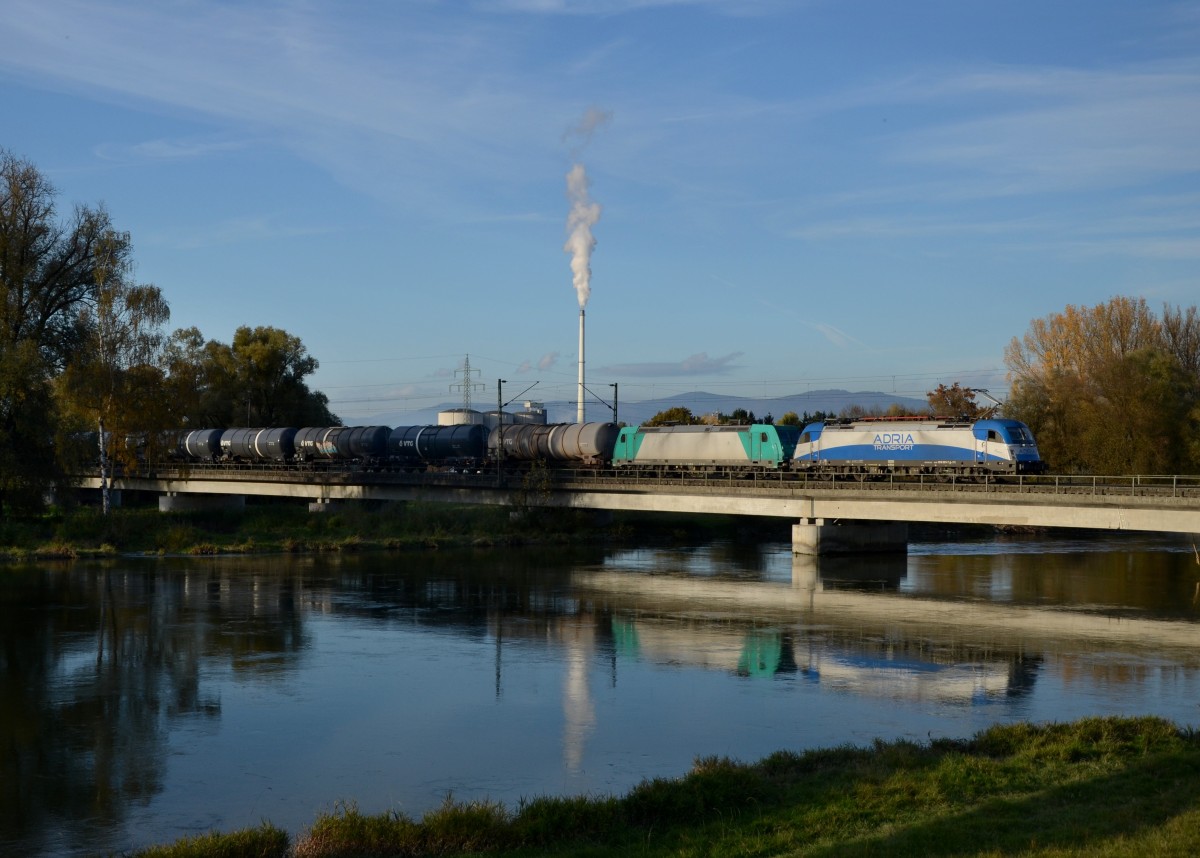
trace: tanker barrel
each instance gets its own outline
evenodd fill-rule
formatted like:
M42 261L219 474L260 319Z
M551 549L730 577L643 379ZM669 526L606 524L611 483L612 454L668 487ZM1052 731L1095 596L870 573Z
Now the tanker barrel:
M386 426L350 427L343 441L346 455L353 458L381 458L387 455L389 447L389 440L392 430Z
M295 439L298 429L286 427L278 427L261 430L255 440L256 458L278 461L289 461L295 456Z
M294 438L295 454L304 459L336 459L346 457L342 448L341 439L348 427L338 427L305 427L298 430Z
M188 431L183 438L180 445L183 453L190 457L203 460L211 460L217 458L221 452L221 436L225 430L214 428Z

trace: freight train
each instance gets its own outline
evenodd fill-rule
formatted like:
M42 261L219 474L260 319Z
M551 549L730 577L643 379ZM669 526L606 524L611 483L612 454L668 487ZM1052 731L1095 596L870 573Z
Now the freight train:
M409 466L479 462L486 458L488 431L483 425L389 427L385 426L339 427L201 429L182 433L167 445L169 458L204 463L271 463L292 465L360 463L375 466L391 465L404 469Z
M293 467L335 467L348 464L399 471L467 470L497 467L502 462L518 467L541 461L548 467L586 467L618 473L722 472L741 473L775 472L864 479L884 475L939 475L1037 474L1046 471L1032 435L1025 424L1007 419L959 420L919 417L815 422L803 427L766 424L741 425L621 426L614 423L509 424L491 430L480 424L398 426L200 429L181 433L168 443L171 458L200 463L262 463Z

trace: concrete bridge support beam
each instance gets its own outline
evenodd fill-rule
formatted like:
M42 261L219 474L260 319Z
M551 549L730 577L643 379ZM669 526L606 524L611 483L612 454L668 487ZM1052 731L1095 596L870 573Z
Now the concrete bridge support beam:
M829 522L820 518L812 519L804 518L792 526L792 548L794 554L819 556L843 554L890 553L903 553L907 552L908 530L907 522Z
M245 495L190 494L173 492L168 492L159 497L159 512L172 512L214 510L230 510L239 511L245 509Z

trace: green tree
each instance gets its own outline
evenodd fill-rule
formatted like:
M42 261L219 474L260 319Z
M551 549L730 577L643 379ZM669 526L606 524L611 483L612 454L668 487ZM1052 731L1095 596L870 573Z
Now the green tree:
M852 403L842 408L839 412L838 417L845 419L856 420L868 417L878 417L883 416L881 409L877 406L873 406L869 408L857 403Z
M223 399L219 399L213 390L211 366L206 341L201 331L195 326L174 331L165 344L162 358L166 373L165 386L168 398L175 410L174 425L193 428L222 427L227 426L228 410Z
M801 426L801 417L794 411L787 411L779 418L779 425L788 426Z
M805 426L815 422L824 422L832 419L836 417L833 413L820 410L810 414L807 410L800 418L799 426Z
M96 299L97 275L115 232L105 209L76 206L70 219L58 220L55 189L32 164L0 149L0 507L39 508L48 490L64 479L53 442L61 424L53 386L58 375L83 348L88 337L87 313L80 312L84 302Z
M698 425L701 421L693 415L689 408L677 406L659 412L649 419L644 425L651 426L674 425Z
M176 331L166 349L170 388L179 392L186 409L187 424L194 427L267 426L313 426L336 425L339 418L330 412L325 394L310 390L305 379L318 368L318 361L309 354L299 338L277 327L237 328L231 345L212 340L205 342L199 331L193 328Z
M1190 469L1187 442L1197 431L1191 420L1192 405L1197 401L1197 390L1172 355L1161 349L1145 348L1109 361L1099 369L1093 383L1103 394L1086 399L1079 404L1085 419L1083 431L1085 466L1098 473L1119 474L1171 474Z

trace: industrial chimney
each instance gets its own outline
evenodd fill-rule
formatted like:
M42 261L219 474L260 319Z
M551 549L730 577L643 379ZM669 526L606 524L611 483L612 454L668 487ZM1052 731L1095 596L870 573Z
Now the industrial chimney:
M584 342L585 311L581 306L579 317L578 385L577 423L585 423L585 371Z

